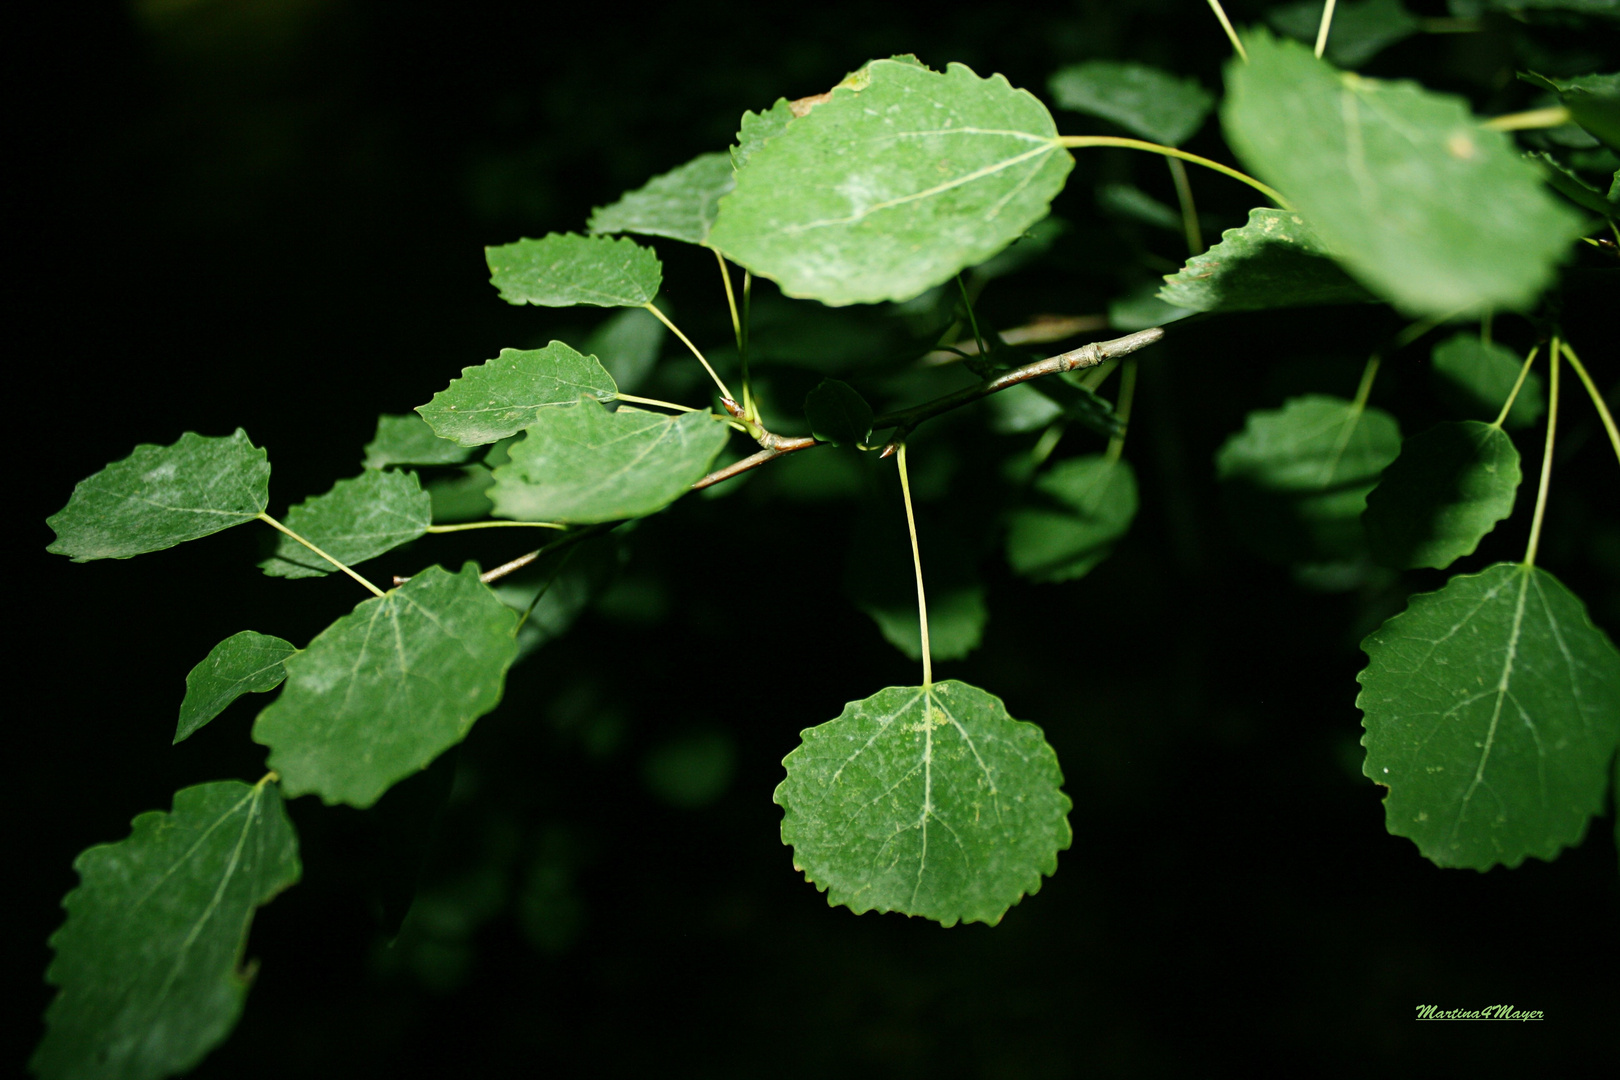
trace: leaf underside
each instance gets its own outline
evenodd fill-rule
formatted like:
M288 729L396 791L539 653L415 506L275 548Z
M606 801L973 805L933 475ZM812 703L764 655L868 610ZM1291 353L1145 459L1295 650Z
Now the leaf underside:
M330 491L291 508L282 523L340 562L351 567L422 536L431 522L431 499L412 472L367 470L359 476L337 482ZM285 534L278 534L276 553L259 564L266 575L289 578L321 577L336 571L337 567Z
M220 642L186 676L186 693L181 705L174 742L180 742L211 721L237 698L246 693L262 693L273 689L285 679L284 660L298 650L290 643L280 638L251 631L242 631Z
M844 904L856 912L893 911L925 917L949 926L961 921L994 923L1056 870L1057 855L1072 839L1066 816L1071 807L1055 755L1037 726L1011 719L999 698L953 679L931 687L892 687L847 706L838 719L801 732L802 744L783 760L788 773L773 797L784 810L782 838L794 850L794 865L828 895L829 904Z
M1158 298L1179 307L1200 311L1242 311L1301 306L1370 302L1375 299L1340 268L1299 214L1268 208L1251 209L1247 225L1223 232L1221 242L1191 258L1178 273L1166 276Z
M1363 520L1373 556L1386 565L1402 569L1425 567L1444 569L1458 558L1473 553L1481 539L1511 513L1521 478L1519 455L1509 436L1499 429L1476 421L1445 422L1406 440L1397 459L1386 468L1377 486L1369 493Z
M556 340L537 350L502 349L497 358L467 369L418 411L439 437L469 447L492 443L513 435L535 422L542 409L577 402L582 396L605 402L613 399L619 390L613 378L595 357L584 355Z
M661 286L661 265L653 251L625 238L551 233L541 240L527 239L485 249L493 283L507 303L565 307L569 306L638 307L651 302Z
M1620 737L1620 653L1591 621L1579 600L1546 571L1503 562L1475 575L1453 577L1440 591L1413 597L1406 611L1392 618L1361 644L1370 662L1357 678L1363 687L1356 703L1364 714L1365 775L1389 789L1385 806L1388 831L1415 841L1423 855L1440 866L1486 869L1499 863L1513 868L1530 855L1546 860L1579 841L1591 816L1602 811L1610 761Z

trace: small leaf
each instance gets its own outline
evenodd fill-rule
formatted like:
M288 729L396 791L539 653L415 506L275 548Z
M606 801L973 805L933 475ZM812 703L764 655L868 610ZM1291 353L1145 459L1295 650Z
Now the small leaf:
M1138 492L1133 470L1125 460L1110 460L1102 454L1067 459L1040 477L1034 485L1038 497L1033 504L1012 512L1006 545L1007 561L1014 571L1037 582L1058 582L1082 577L1111 554L1115 544L1128 530L1138 510Z
M594 210L586 227L592 234L628 232L643 235L667 237L699 245L704 244L716 218L718 200L732 189L735 183L731 158L726 152L704 154L669 172L658 176L612 205Z
M1045 216L1074 161L1055 141L1057 131L1048 111L1030 93L1013 89L1001 75L982 80L964 65L952 64L943 75L900 60L879 60L833 90L829 97L752 149L737 176L737 188L723 198L709 243L739 264L778 282L788 296L815 298L831 305L909 299L996 254Z
M527 239L485 249L493 282L508 303L562 307L580 305L611 307L638 307L650 302L661 286L661 264L653 251L626 239L601 236L587 237L571 234L550 234L541 240Z
M977 584L952 587L936 587L930 583L928 594L928 607L931 656L936 662L963 659L980 645L989 615L983 586ZM860 607L875 623L886 641L912 660L920 660L922 655L920 627L914 592L909 604L902 603L889 606L865 603Z
M1147 140L1176 147L1198 131L1214 105L1214 96L1192 78L1181 78L1154 67L1138 63L1098 60L1064 67L1052 76L1047 87L1058 107L1104 118Z
M540 350L502 349L498 357L483 364L463 369L462 375L417 410L440 437L468 447L496 442L529 427L545 408L575 403L583 396L602 401L612 400L619 391L613 379L594 356L583 355L555 339Z
M475 464L464 467L455 475L434 479L423 487L430 498L432 520L436 524L472 521L490 516L494 506L486 494L493 483L492 470L485 465Z
M375 438L365 447L364 468L381 469L398 465L436 466L461 464L471 456L470 450L435 434L432 428L416 413L379 416Z
M1233 529L1257 552L1278 562L1322 562L1352 560L1365 554L1366 542L1361 517L1369 493L1384 468L1400 454L1400 436L1397 422L1388 413L1372 408L1357 410L1350 401L1322 395L1308 395L1288 400L1280 410L1250 412L1244 431L1229 438L1216 453L1216 469Z
M1295 213L1267 208L1251 209L1247 225L1223 232L1221 242L1189 260L1177 274L1167 276L1158 297L1169 303L1196 311L1238 311L1373 301L1373 297L1340 268L1302 218Z
M584 353L597 357L619 391L633 392L644 382L658 358L667 330L660 320L644 309L634 308L617 312L610 316L583 341Z
M997 924L1008 909L1057 870L1057 854L1073 840L1066 816L1073 805L1060 789L1063 781L1056 757L1039 727L1011 719L999 698L952 679L931 687L892 687L847 706L837 719L801 732L802 744L784 759L787 774L773 798L783 808L782 839L794 849L794 866L828 895L829 904L844 904L855 912L892 911L928 918L950 927L959 921Z
M231 437L209 437L186 433L172 446L138 445L132 454L78 483L67 505L46 522L58 535L47 551L71 556L76 563L103 558L123 558L164 549L255 519L267 506L270 468L265 451L254 446L239 428Z
M1511 393L1522 365L1522 359L1500 344L1483 342L1475 335L1461 331L1435 346L1431 355L1433 368L1441 395L1454 410L1474 419L1494 421ZM1545 393L1541 376L1533 370L1528 375L1505 421L1506 426L1514 429L1525 427L1537 421L1545 411Z
M1406 611L1390 619L1361 644L1370 662L1358 677L1367 752L1363 773L1390 791L1384 803L1389 832L1414 840L1423 855L1438 865L1485 870L1498 863L1514 868L1527 856L1549 859L1580 840L1591 817L1602 812L1610 762L1620 738L1620 652L1591 621L1582 603L1547 571L1503 562L1475 575L1454 577L1438 592L1413 596Z
M1279 189L1325 245L1357 280L1407 314L1441 316L1488 308L1524 309L1539 298L1581 227L1579 216L1547 194L1535 169L1521 159L1507 135L1481 127L1461 99L1424 90L1411 82L1384 82L1337 71L1295 41L1277 41L1259 29L1247 39L1248 63L1230 63L1222 117L1227 139L1249 170Z
M1338 66L1348 68L1358 67L1384 49L1420 32L1422 24L1405 9L1398 0L1366 0L1339 4L1335 8L1326 50L1326 58ZM1267 22L1280 33L1304 42L1315 43L1324 6L1317 0L1304 0L1300 2L1272 8L1266 12Z
M252 977L242 960L254 912L300 878L297 839L274 784L227 781L192 786L176 792L171 813L151 812L136 816L127 840L88 848L74 861L81 883L64 898L68 919L50 940L56 954L45 980L60 989L46 1014L47 1032L29 1065L44 1080L95 1077L153 1080L188 1071L230 1033L239 1018Z
M865 444L871 437L873 412L866 400L847 383L834 379L823 379L805 398L805 416L816 439L838 445L852 445Z
M357 477L338 481L327 494L311 498L287 511L283 524L345 565L353 566L422 536L431 522L431 498L422 490L415 473L369 470ZM276 553L259 564L266 575L290 578L318 577L334 572L337 568L288 536L278 533Z
M510 462L495 469L495 483L490 493L499 516L523 520L584 524L644 516L658 511L685 493L703 476L727 440L728 428L709 412L692 412L673 417L625 407L611 413L596 402L588 399L545 411L510 450Z
M285 678L284 660L299 650L284 639L243 630L221 642L186 676L186 693L181 705L174 743L182 741L207 724L242 694L267 692L280 685Z
M1563 165L1546 152L1526 153L1526 158L1538 164L1542 169L1548 184L1568 199L1585 209L1612 219L1620 217L1620 208L1606 198L1605 193L1590 185L1576 173Z
M1511 514L1521 476L1518 451L1503 430L1476 421L1444 422L1403 442L1399 456L1386 468L1377 486L1369 493L1363 520L1373 555L1383 564L1401 569L1425 567L1444 569L1458 558L1473 553L1482 537Z
M478 580L478 566L469 562L458 575L430 566L384 596L366 600L285 661L288 681L279 698L258 714L252 739L271 748L268 765L280 774L288 796L316 793L326 802L368 807L396 782L423 769L449 747L463 741L475 721L499 703L506 671L514 659L517 615Z

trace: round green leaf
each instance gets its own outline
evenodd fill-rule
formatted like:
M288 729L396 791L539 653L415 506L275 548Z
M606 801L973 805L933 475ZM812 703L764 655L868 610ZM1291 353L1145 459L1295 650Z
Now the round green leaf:
M241 428L230 437L207 437L187 432L172 446L139 445L130 456L79 482L66 506L46 522L58 535L47 551L71 556L76 563L102 558L123 558L164 549L255 519L267 506L270 469L265 450L253 446Z
M367 470L358 477L338 481L328 493L308 499L288 510L283 524L345 565L356 565L424 535L431 522L431 499L412 472ZM266 575L290 578L319 577L337 571L333 565L287 535L279 533L274 555L259 564Z
M1431 359L1440 395L1452 409L1474 419L1493 421L1512 392L1523 360L1501 344L1483 342L1475 334L1461 332L1434 346ZM1504 422L1507 427L1521 428L1536 422L1545 411L1545 392L1542 377L1533 369L1528 375Z
M1048 111L1032 94L1012 88L1000 74L983 80L962 64L953 64L942 74L900 59L875 61L832 91L830 97L754 145L737 175L737 187L723 199L708 243L753 272L777 281L787 295L817 299L832 305L908 299L999 252L1044 216L1074 162L1055 141L1057 131Z
M493 282L507 303L552 306L594 305L608 307L639 307L653 300L661 284L661 265L654 252L627 239L600 236L588 237L571 234L549 234L541 240L527 239L485 249Z
M1360 675L1367 777L1389 789L1385 804L1388 831L1412 839L1425 857L1441 866L1486 869L1498 864L1515 867L1527 856L1549 859L1581 838L1591 817L1602 812L1610 762L1620 738L1620 652L1592 623L1582 603L1547 571L1504 562L1475 575L1454 577L1438 592L1413 596L1406 611L1390 619L1361 644L1370 661Z
M1373 555L1383 564L1402 569L1425 567L1444 569L1458 558L1472 553L1485 534L1511 513L1521 476L1518 451L1503 430L1476 421L1444 422L1403 442L1399 457L1385 469L1377 486L1368 494L1363 521Z
M221 642L186 676L186 693L181 705L174 742L178 743L204 726L242 694L268 692L285 680L284 660L299 650L290 643L280 638L243 630Z
M584 356L564 343L555 340L538 350L502 349L498 357L483 364L463 369L462 375L417 410L440 438L468 447L491 443L513 435L535 422L543 408L574 403L584 396L601 401L613 400L619 390L614 380L594 356ZM639 313L656 324L651 314Z
M471 455L471 449L439 436L416 412L402 415L379 415L375 437L365 448L364 468L380 469L401 465L433 466L463 464Z
M1082 577L1107 557L1130 526L1138 510L1138 490L1132 467L1123 460L1110 460L1102 454L1067 459L1037 479L1032 504L1012 512L1006 545L1008 563L1017 573L1039 582L1057 582Z
M1055 754L1036 725L1010 719L1002 702L983 690L952 680L931 687L892 687L847 706L838 719L801 732L802 744L783 760L788 773L773 797L784 810L782 838L793 847L795 867L828 895L829 904L844 904L857 913L874 910L922 916L950 927L959 921L997 923L1009 908L1056 871L1057 856L1073 839L1066 817L1070 807Z

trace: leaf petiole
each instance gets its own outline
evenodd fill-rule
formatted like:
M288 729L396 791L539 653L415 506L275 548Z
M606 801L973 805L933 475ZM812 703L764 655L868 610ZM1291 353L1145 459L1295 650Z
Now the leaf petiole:
M1245 48L1238 37L1219 0L1208 0L1209 5L1216 16L1238 55L1247 63L1248 57Z
M1509 414L1516 399L1539 352L1539 345L1535 345L1521 366L1521 370L1498 417L1490 426L1500 429Z
M1319 59L1323 56L1327 42L1337 0L1326 0L1314 48L1314 56Z
M651 301L642 306L650 312L681 340L699 361L718 387L723 397L728 400L735 400L729 389L702 353L680 329Z
M546 522L492 520L467 523L427 526L427 533L448 533L487 528L514 527L535 527L562 530L567 528L565 524Z
M1562 344L1562 354L1569 362L1582 382L1600 416L1618 459L1620 459L1620 430L1617 430L1616 422L1608 406L1584 366L1579 360L1571 346L1567 341Z
M1105 146L1142 150L1204 166L1248 185L1273 201L1278 208L1289 210L1292 206L1276 190L1256 179L1221 163L1171 147L1136 139L1110 136L1057 136L1056 144L1069 148L1079 148Z
M1550 484L1559 395L1559 358L1561 344L1558 335L1553 336L1550 354L1550 368L1547 428L1542 466L1530 535L1523 564L1527 568L1533 567L1537 553Z
M1121 455L1128 429L1136 385L1136 360L1127 358L1122 365L1120 389L1114 412L1121 425L1119 433L1111 436L1106 452L1106 458L1109 463L1117 462Z
M901 442L898 449L897 459L916 578L923 673L922 685L925 695L933 686L928 618L925 593L918 540L909 485L906 457L906 444Z
M378 597L384 597L384 592L352 569L264 512L259 512L256 517L310 550L316 555L328 562L363 586Z

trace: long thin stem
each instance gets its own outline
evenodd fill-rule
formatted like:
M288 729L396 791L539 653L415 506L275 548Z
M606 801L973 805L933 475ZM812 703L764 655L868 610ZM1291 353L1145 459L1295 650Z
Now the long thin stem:
M900 443L897 458L915 571L923 668L923 688L925 692L931 689L933 680L932 674L931 655L926 599L917 531L915 523L907 469L905 443Z
M541 600L558 578L576 549L570 546L564 552L557 565L545 582L537 591L513 631L514 638L526 623Z
M615 393L616 399L627 403L645 405L681 412L690 412L701 411L696 408L662 400L643 397L621 393Z
M1521 370L1512 389L1497 418L1491 426L1500 429L1508 416L1515 401L1539 352L1539 345L1532 348L1526 359L1521 366Z
M480 582L487 584L506 576L531 564L544 555L556 550L568 548L580 542L610 530L623 523L619 520L591 525L569 533L548 544L480 574Z
M1246 62L1248 61L1246 50L1236 34L1219 0L1208 0L1209 5L1216 16L1238 55Z
M1291 209L1290 205L1279 192L1256 179L1221 163L1171 147L1136 139L1110 136L1059 136L1056 141L1060 145L1071 148L1106 146L1143 150L1194 163L1221 173L1248 185L1264 195L1282 209Z
M683 342L699 361L719 388L723 397L728 400L735 400L729 389L704 356L683 332L658 309L652 302L642 305L656 317Z
M1336 0L1326 0L1314 49L1315 56L1319 59L1323 56L1327 42L1330 28L1336 5Z
M384 592L349 567L267 514L260 511L257 517L305 547L321 558L325 560L363 586L378 597L385 596Z
M1571 346L1565 341L1562 346L1562 354L1569 362L1582 382L1599 414L1609 437L1618 459L1620 459L1620 430L1617 430L1616 422L1608 406L1584 366L1579 360Z
M1523 563L1527 568L1533 566L1538 549L1550 483L1559 396L1560 343L1556 334L1552 341L1550 356L1549 400L1546 439L1536 504L1531 526L1530 535Z
M744 331L725 258L717 249L715 253L723 281L730 315L738 348L742 374L743 394L742 404L746 416L752 417L751 388L745 342Z
M956 274L956 280L973 337L979 356L984 356L987 352L987 348L977 322L973 307L960 273Z
M1570 113L1562 105L1499 116L1485 122L1482 126L1489 130L1500 131L1509 131L1558 127L1570 122Z
M1121 431L1111 437L1106 452L1106 458L1110 463L1119 460L1128 430L1136 384L1136 361L1132 359L1123 362L1119 393L1114 412L1122 427Z
M541 528L563 530L567 528L565 524L545 522L511 521L480 521L468 523L428 526L426 532L431 533L449 533L488 528L519 527Z
M1184 231L1188 247L1189 257L1194 257L1202 253L1204 249L1196 208L1185 168L1181 160L1167 156L1166 161L1172 176L1180 206Z

